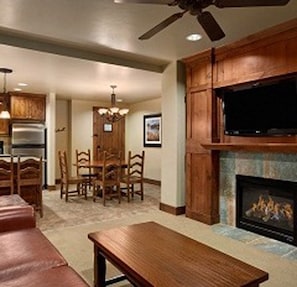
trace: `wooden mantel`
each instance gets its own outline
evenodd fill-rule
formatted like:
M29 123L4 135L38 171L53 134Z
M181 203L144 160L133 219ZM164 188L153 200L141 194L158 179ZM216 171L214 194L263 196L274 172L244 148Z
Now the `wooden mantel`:
M206 149L211 150L224 151L245 152L252 152L283 153L297 153L297 143L201 143L201 146Z

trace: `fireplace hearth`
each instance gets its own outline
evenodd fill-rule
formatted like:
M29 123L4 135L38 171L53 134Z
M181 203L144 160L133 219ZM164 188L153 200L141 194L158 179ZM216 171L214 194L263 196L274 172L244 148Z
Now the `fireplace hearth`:
M297 208L297 182L279 180L241 175L236 175L236 226L262 235L288 243L297 246L297 228L296 224Z

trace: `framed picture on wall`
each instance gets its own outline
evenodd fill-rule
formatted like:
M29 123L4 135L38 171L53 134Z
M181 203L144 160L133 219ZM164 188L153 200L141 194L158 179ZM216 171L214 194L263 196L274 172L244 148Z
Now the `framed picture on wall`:
M112 132L112 124L110 123L104 123L104 132Z
M143 128L144 132L144 147L161 147L161 133L162 129L161 114L156 114L152 115L144 115L144 124Z

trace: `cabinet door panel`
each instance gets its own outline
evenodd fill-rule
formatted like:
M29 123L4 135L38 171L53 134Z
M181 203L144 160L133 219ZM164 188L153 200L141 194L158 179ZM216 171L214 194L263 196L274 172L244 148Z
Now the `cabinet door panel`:
M28 112L28 106L26 97L18 96L12 96L11 99L11 118L14 119L26 119L29 117Z
M11 93L11 118L13 119L22 120L26 120L45 121L45 95L40 95L25 93Z
M44 98L35 97L37 98L32 98L30 102L30 118L33 120L39 120L44 121L45 119L45 102Z

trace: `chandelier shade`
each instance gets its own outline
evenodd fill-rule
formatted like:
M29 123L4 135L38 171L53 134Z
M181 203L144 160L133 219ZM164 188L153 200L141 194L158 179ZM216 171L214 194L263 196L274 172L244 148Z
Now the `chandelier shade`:
M109 122L115 122L120 120L126 116L128 114L129 110L130 109L125 108L121 109L118 107L116 107L116 94L115 96L114 89L118 86L114 85L109 86L112 88L111 101L111 107L109 108L102 108L98 109L98 113L105 119Z
M0 72L4 74L3 79L3 93L1 94L3 97L3 103L2 101L3 108L1 112L0 113L0 119L10 119L10 114L8 108L9 95L7 94L6 89L6 76L8 73L12 73L12 70L7 68L0 68Z

